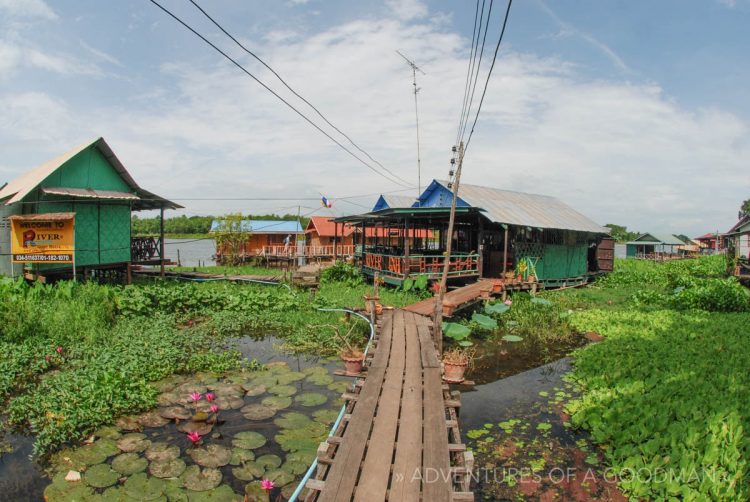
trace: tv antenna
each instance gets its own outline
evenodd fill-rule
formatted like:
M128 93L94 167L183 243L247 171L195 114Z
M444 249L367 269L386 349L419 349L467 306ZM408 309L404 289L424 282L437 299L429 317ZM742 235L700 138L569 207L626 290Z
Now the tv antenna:
M420 146L419 127L418 104L417 95L420 89L417 86L416 75L418 71L423 75L427 74L419 68L416 64L399 51L395 51L401 56L412 69L413 79L413 86L415 109L416 126L417 146L418 185L418 192L417 197L421 196L421 165Z

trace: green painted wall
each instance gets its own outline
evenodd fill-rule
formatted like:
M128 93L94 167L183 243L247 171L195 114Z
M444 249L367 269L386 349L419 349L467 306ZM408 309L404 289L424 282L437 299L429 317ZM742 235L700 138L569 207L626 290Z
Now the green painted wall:
M536 267L537 276L539 280L543 280L573 278L585 275L588 271L588 248L587 244L565 245L552 245L548 244L544 246L544 256L537 262Z
M76 266L88 266L127 262L131 261L130 246L130 220L131 212L129 204L91 201L71 202L56 202L70 199L63 196L54 196L42 195L38 190L31 193L26 199L45 201L37 205L37 212L75 212ZM42 182L41 187L85 188L131 192L131 188L95 147L90 147L75 156ZM38 270L60 269L60 265L37 265Z
M629 257L635 257L637 254L637 246L634 244L627 244L626 247L626 256Z

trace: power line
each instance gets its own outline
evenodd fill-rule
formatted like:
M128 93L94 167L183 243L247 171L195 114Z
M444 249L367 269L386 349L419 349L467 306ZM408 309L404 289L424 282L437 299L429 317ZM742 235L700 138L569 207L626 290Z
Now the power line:
M506 10L502 27L494 53L492 63L489 70L478 107L464 150L464 154L470 143L482 106L486 93L489 81L497 59L497 55L506 29L507 24L512 3L512 0L508 0L508 4Z
M474 99L475 92L482 61L485 44L494 1L495 0L490 0L487 17L486 19L484 33L478 62L476 66L476 70L472 89L467 108L467 114L465 118L460 137L461 141L464 137L466 132L466 128Z
M382 177L400 186L408 186L401 182L387 176L359 157L324 130L300 111L247 70L245 67L214 44L181 19L155 0L148 0L151 2L187 29L206 43L271 93L307 122L349 154L372 171Z
M326 123L349 141L354 147L387 172L396 178L407 183L408 181L395 174L374 158L366 151L354 142L351 138L332 123L311 103L297 92L270 66L262 59L244 45L231 34L218 22L210 15L194 0L189 0L194 6L218 28L241 48L259 62L278 78L278 79L288 90L305 103L321 117Z
M465 82L465 86L464 95L462 101L462 107L456 139L455 143L458 144L460 138L461 130L464 119L469 91L473 66L473 62L475 55L476 44L478 46L477 20L479 15L479 0L476 0L475 14L472 39L469 62L467 66L467 72ZM482 15L484 12L484 0L482 2ZM481 27L481 19L479 23Z

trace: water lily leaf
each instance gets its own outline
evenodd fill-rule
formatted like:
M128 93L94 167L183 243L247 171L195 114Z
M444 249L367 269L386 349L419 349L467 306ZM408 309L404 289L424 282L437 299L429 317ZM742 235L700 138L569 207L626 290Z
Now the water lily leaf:
M114 440L119 439L122 435L120 431L116 427L112 426L103 426L94 432L94 436L98 438L108 439L112 439Z
M148 465L148 461L144 458L140 457L137 453L124 453L114 458L112 462L112 468L116 471L123 475L128 476L145 470Z
M177 428L180 432L188 433L192 432L196 432L202 436L206 436L210 433L213 428L214 424L207 422L203 422L187 421L178 425Z
M280 468L285 471L293 475L301 475L305 473L308 469L311 464L303 462L297 461L291 461L287 460Z
M300 450L302 451L297 451L291 452L286 455L286 462L296 462L308 465L309 466L315 457L315 451Z
M301 380L305 378L305 374L301 372L288 372L290 373L279 374L277 380L280 385L285 385Z
M159 442L155 443L152 443L150 447L146 450L144 454L147 459L151 461L168 461L179 457L180 453L180 449L177 445L173 445L165 442Z
M143 501L149 501L158 499L163 495L165 487L164 481L158 478L153 477L149 477L144 473L136 473L127 479L124 484L123 488L126 494L136 500Z
M232 455L230 449L224 446L216 444L210 444L204 448L193 448L188 450L188 455L198 464L205 467L217 468L228 464Z
M230 486L225 484L211 490L198 492L194 491L187 491L187 502L243 502L244 496L237 495Z
M175 405L159 409L159 414L163 417L167 419L173 419L186 420L190 418L192 414L191 411L181 406Z
M264 420L273 417L276 413L277 409L263 404L259 404L255 403L243 407L240 411L247 419L252 420Z
M448 322L443 322L443 335L447 337L457 341L462 340L468 337L471 333L470 329L466 326L458 323Z
M496 320L486 315L478 313L474 313L472 316L472 321L476 322L480 327L484 329L491 330L497 329L498 325Z
M256 465L260 466L267 470L272 469L276 469L281 465L282 461L280 457L276 455L271 454L267 454L259 457L255 460Z
M117 442L118 448L124 452L143 452L151 445L151 441L146 439L145 435L141 433L130 433L122 436Z
M218 469L212 468L205 468L201 470L199 466L195 465L187 467L181 477L186 488L195 491L205 491L210 490L216 487L221 483L222 475Z
M279 417L274 420L274 424L281 428L285 429L290 428L300 428L308 426L311 422L311 419L307 416L301 413L295 412L289 412L291 413L286 413L280 417Z
M240 480L245 481L250 481L261 478L266 470L263 467L258 465L251 461L246 463L240 467L236 467L232 469L232 473L234 477Z
M185 462L179 458L174 458L174 459L154 461L149 464L149 472L154 476L158 478L175 478L180 476L186 468Z
M268 392L277 396L287 397L296 394L296 387L289 385L278 385L272 387L268 389Z
M309 407L321 405L327 401L327 397L325 395L318 393L314 393L304 393L299 395L295 397L295 402L303 406Z
M270 373L266 373L261 376L256 377L254 380L255 383L259 385L263 385L267 387L271 387L277 385L278 385L278 376L274 374Z
M250 450L262 447L267 441L264 435L254 431L246 431L235 434L232 440L232 444L234 447L246 449Z
M224 382L210 385L208 387L213 393L219 397L232 397L230 396L238 397L244 395L245 389L241 385L237 384L223 383Z
M215 402L222 410L237 409L241 408L246 404L242 396L223 396L216 399ZM207 410L210 409L210 404L206 402L207 406Z
M507 334L502 337L502 340L509 342L519 342L523 340L523 338L519 336L515 335Z
M276 410L279 410L287 408L292 404L292 397L276 396L271 396L264 398L261 402L262 405L267 406Z
M347 381L340 380L342 381L335 381L327 386L328 389L334 392L343 393L347 391L349 387L350 383Z
M84 479L87 484L95 488L105 488L113 485L118 481L120 474L112 469L108 464L99 464L89 468L84 474Z
M283 361L274 361L266 364L266 369L268 372L277 374L291 371L287 362Z
M246 502L269 502L269 495L267 491L262 488L259 481L255 481L251 483L249 483L245 486Z
M486 304L484 309L486 313L495 314L502 314L510 310L510 306L503 303L499 303L491 304Z
M316 450L320 442L324 440L328 432L328 426L317 422L313 422L305 428L285 429L273 438L285 451Z
M302 371L305 375L324 374L328 374L328 370L325 368L321 366L312 366L302 370Z
M181 478L164 478L165 488L164 492L169 502L188 502L188 493L204 493L202 492L192 492L185 489L184 484Z
M270 480L274 482L277 486L281 486L285 485L294 481L295 477L290 473L282 469L275 469L273 470L267 471L264 475L265 478Z
M138 431L142 430L142 426L138 422L136 417L132 416L123 416L118 419L115 424L118 428L122 430L127 432L132 431Z
M306 380L311 383L315 385L319 385L321 386L328 385L334 382L333 377L327 373L319 373L308 376Z
M68 502L72 500L80 501L93 500L94 494L92 488L82 483L68 483L63 480L59 483L53 483L47 486L44 491L44 500L48 502Z
M93 499L95 500L99 500L102 502L133 502L137 499L135 499L126 494L125 489L121 486L112 486L104 490L99 499ZM166 502L167 498L163 495L154 500L160 502Z
M328 425L332 424L338 417L340 410L332 409L322 409L320 410L316 410L313 414L315 421Z
M267 391L266 385L257 383L253 383L246 386L242 386L246 389L246 395L250 397L261 395Z
M156 409L144 413L138 416L137 420L142 426L147 427L161 427L167 424L170 420L160 415L160 410Z
M552 302L546 299L537 297L533 297L531 300L531 303L535 303L534 304L547 306L552 305Z
M253 461L255 458L254 452L252 450L241 448L236 448L236 447L231 450L232 454L229 464L232 465L240 465L250 461Z

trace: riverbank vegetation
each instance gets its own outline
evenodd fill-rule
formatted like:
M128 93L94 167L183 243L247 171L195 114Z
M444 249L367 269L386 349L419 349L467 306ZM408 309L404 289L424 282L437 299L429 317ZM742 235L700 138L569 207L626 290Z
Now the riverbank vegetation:
M213 221L219 218L215 216L190 216L183 215L164 219L164 234L171 238L211 238L209 233ZM161 221L160 217L143 218L133 214L131 222L133 236L155 236L160 234ZM242 218L249 219L282 221L300 221L304 229L310 218L299 217L295 214L286 214L282 215L272 214L264 215L246 215Z

